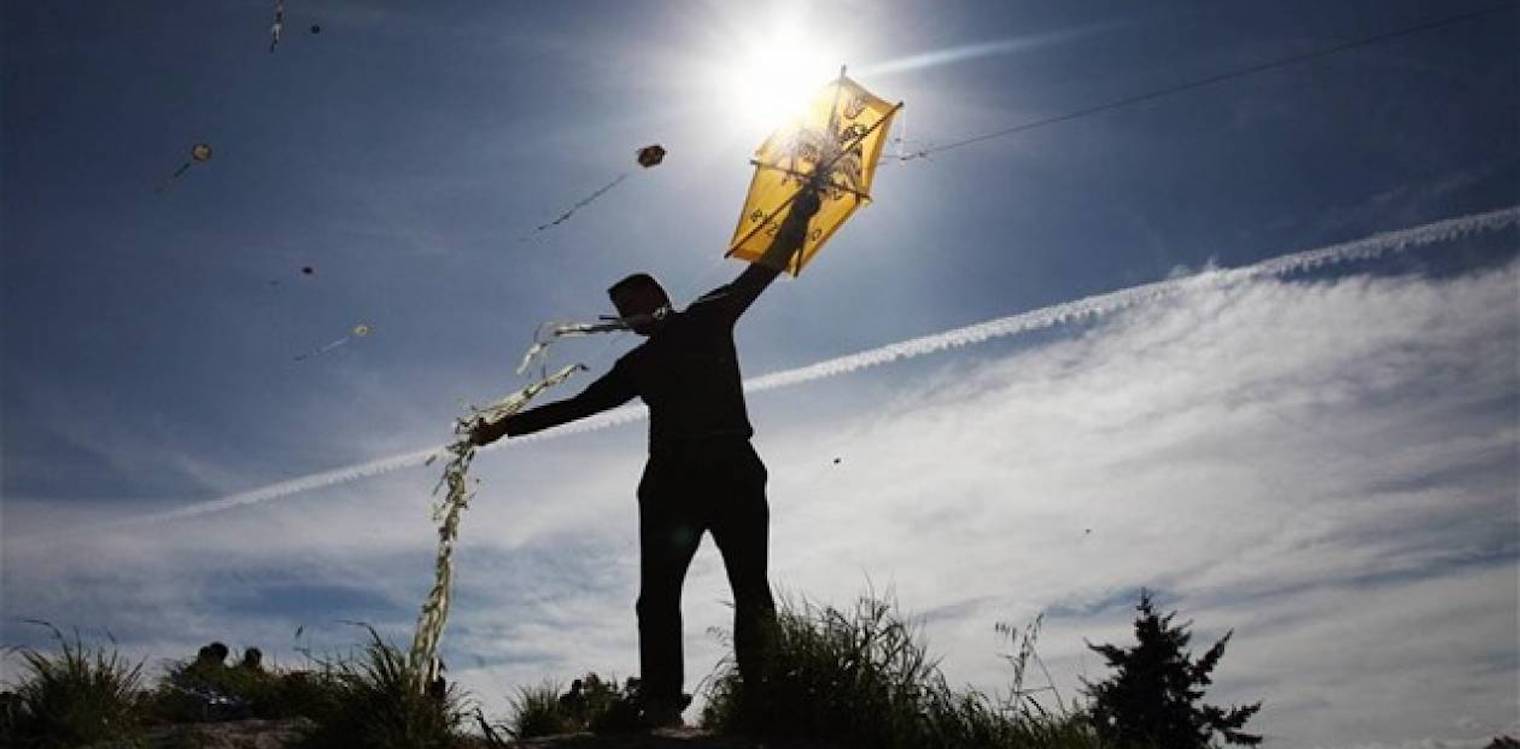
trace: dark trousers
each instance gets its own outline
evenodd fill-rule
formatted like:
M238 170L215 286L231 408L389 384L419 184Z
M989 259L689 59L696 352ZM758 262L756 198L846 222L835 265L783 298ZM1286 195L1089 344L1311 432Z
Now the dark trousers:
M680 600L684 578L704 532L711 532L723 560L734 598L734 647L741 678L749 685L762 680L766 654L774 641L775 609L767 577L768 507L765 495L766 469L746 438L722 438L688 442L652 450L639 487L641 567L640 592L637 605L642 679L645 692L653 700L679 700L684 673Z

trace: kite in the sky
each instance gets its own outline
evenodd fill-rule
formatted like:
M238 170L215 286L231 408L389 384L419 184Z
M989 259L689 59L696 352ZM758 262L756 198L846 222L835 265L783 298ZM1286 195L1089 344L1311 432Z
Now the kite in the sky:
M192 147L189 160L185 162L170 175L160 182L155 192L163 192L169 188L189 170L192 166L206 162L212 158L213 152L212 147L205 143L197 143Z
M792 201L807 186L814 188L823 201L800 251L787 268L795 277L846 219L862 204L869 201L871 185L894 116L902 107L879 98L845 75L842 68L839 78L822 89L802 114L767 138L758 149L752 162L756 169L727 254L752 262L761 257L782 225Z
M307 265L309 266L303 266L300 270L301 274L305 276L315 276L315 267ZM277 279L271 279L268 283L272 286L277 286L281 284L281 280Z
M353 327L348 335L344 336L310 352L296 356L294 361L301 361L321 355L346 344L353 340L366 337L373 331L370 325L361 323Z
M533 233L539 233L566 221L581 208L594 201L623 182L629 175L625 172L575 203L553 220L536 227ZM636 152L636 161L638 165L646 169L656 166L662 162L667 152L660 144L654 144L640 149Z
M658 144L654 144L640 149L637 153L637 161L641 167L648 168L659 164L662 162L666 152L664 148Z
M283 0L275 0L274 15L274 19L271 29L271 39L269 50L272 54L280 41L283 28L284 14L284 4Z

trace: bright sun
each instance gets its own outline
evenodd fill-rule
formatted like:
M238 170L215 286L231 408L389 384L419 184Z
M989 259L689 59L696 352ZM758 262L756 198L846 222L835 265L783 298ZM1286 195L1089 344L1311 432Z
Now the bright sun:
M722 67L719 82L726 102L739 126L748 131L769 133L800 112L821 87L838 75L840 61L831 55L828 48L805 34L800 23L784 18L772 32L763 36L764 44L750 44L738 50L729 64Z

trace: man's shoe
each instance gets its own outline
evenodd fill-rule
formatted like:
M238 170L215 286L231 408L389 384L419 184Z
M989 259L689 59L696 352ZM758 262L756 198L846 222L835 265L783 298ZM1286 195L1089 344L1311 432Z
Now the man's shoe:
M680 728L685 726L680 710L673 707L659 708L650 707L644 710L640 717L642 727L653 729L664 728Z
M682 694L675 701L668 700L652 699L642 704L640 712L640 724L647 728L678 728L686 726L681 716L685 708L691 704L692 696L688 694Z

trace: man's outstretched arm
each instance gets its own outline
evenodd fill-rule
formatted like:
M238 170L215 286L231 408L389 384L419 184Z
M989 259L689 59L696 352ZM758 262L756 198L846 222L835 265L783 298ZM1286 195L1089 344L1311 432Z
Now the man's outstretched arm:
M622 405L637 395L631 379L620 366L615 365L613 369L589 385L579 394L574 397L517 413L490 424L480 423L471 431L470 440L477 445L486 445L505 436L521 436L582 418Z
M809 221L819 210L820 200L816 190L806 186L794 199L787 215L767 250L744 270L734 282L707 295L724 306L732 319L736 320L775 279L779 274L785 271L793 256L800 251L806 240Z

